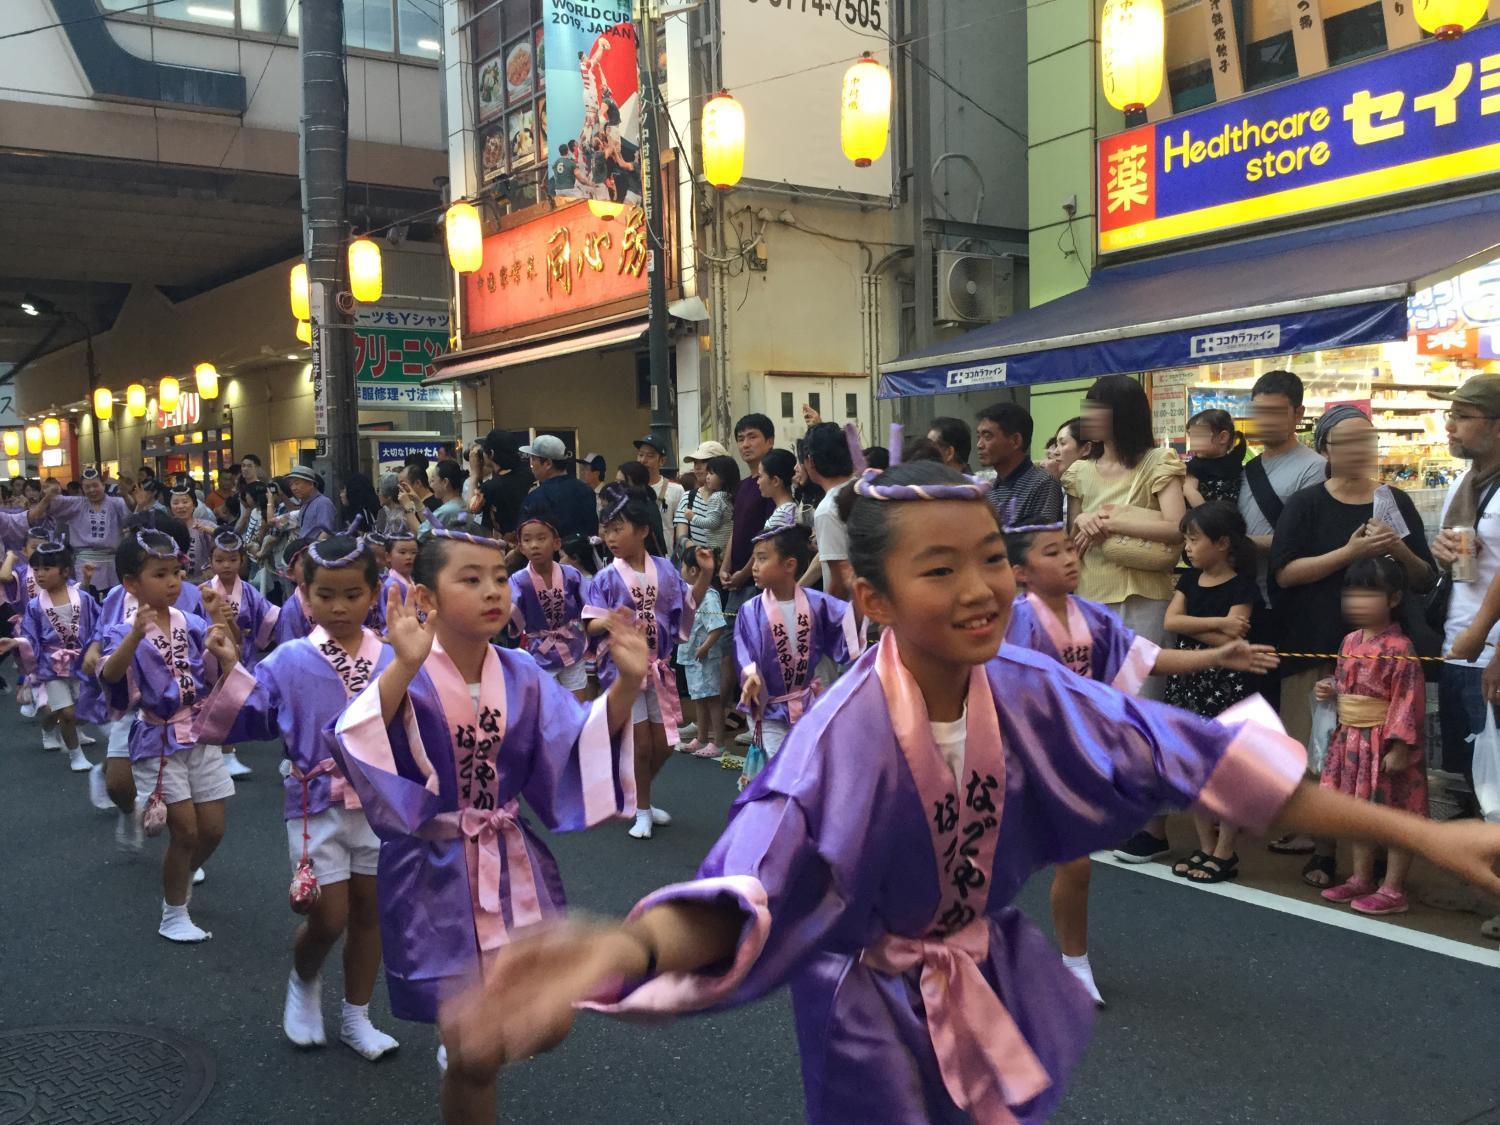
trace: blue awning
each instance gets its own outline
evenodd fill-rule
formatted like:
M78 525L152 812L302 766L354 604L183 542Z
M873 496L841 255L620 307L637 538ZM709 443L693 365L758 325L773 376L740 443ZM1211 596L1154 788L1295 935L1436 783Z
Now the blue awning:
M880 398L962 392L1294 353L1402 339L1408 335L1407 300L1414 292L1500 255L1500 192L1098 269L1084 289L881 365Z

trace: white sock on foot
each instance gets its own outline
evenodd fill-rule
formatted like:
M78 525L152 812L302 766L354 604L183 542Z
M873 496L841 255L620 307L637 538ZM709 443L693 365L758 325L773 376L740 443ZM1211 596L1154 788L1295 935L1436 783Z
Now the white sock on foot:
M191 882L191 885L195 886L203 883L206 879L206 870L200 867L195 869Z
M650 813L653 824L657 826L666 826L672 824L672 819L669 813L662 809L653 806L650 810Z
M121 812L116 826L115 835L117 846L126 853L139 853L143 846L143 829L138 812L127 813Z
M400 1045L394 1038L374 1027L369 1018L368 1005L355 1005L346 1000L342 1004L340 1040L367 1060L375 1061Z
M640 839L651 839L653 832L653 820L652 811L648 809L638 810L635 816L634 823L628 834L633 838Z
M1105 1003L1097 987L1092 973L1088 954L1077 956L1063 955L1063 962L1067 968L1083 986L1098 1007L1104 1007Z
M74 772L86 772L91 770L95 767L87 758L79 747L67 748L70 764L70 769Z
M324 1045L326 1041L321 1004L321 975L305 982L293 968L289 976L284 1007L283 1030L288 1039L296 1045L306 1047Z
M158 934L172 941L182 943L196 943L208 940L212 937L211 932L203 930L191 922L186 904L178 906L173 906L162 901L162 918Z
M91 804L97 809L106 811L114 807L107 790L104 765L102 763L92 766L89 775L89 795Z
M440 1043L437 1049L436 1056L436 1060L439 1067L440 1073L445 1073L448 1065L448 1059L445 1045Z
M96 744L97 740L85 732L80 731L78 735L80 745L91 745Z
M60 750L64 747L60 734L55 727L50 729L44 728L42 731L42 748L45 750Z

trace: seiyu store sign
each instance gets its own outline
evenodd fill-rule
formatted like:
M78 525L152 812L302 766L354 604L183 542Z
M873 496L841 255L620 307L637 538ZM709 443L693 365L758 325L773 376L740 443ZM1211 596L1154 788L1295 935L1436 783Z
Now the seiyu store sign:
M1492 22L1451 41L1431 41L1231 101L1142 126L1098 142L1099 252L1108 254L1415 192L1500 173L1500 25Z

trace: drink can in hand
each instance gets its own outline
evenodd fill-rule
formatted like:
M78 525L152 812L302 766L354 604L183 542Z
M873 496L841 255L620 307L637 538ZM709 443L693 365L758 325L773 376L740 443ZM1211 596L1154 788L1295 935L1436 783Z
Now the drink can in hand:
M1475 529L1471 527L1455 527L1447 529L1459 539L1457 556L1454 560L1451 569L1452 577L1455 582L1471 583L1477 580L1477 538Z

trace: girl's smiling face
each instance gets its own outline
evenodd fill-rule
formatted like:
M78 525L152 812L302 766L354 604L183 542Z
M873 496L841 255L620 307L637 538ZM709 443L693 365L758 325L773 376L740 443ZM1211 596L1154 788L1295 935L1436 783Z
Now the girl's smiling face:
M890 542L882 561L883 589L864 578L856 579L855 592L862 610L880 624L892 626L900 644L904 662L915 671L916 663L957 673L970 666L985 663L996 655L1004 636L1017 585L992 508L980 501L915 501L890 504Z
M417 586L418 605L421 609L438 609L437 633L440 640L444 634L474 640L491 638L503 628L511 615L511 595L508 570L501 552L489 547L451 540L446 547L442 564L436 576L436 590Z

